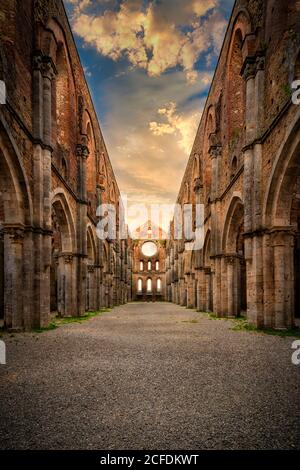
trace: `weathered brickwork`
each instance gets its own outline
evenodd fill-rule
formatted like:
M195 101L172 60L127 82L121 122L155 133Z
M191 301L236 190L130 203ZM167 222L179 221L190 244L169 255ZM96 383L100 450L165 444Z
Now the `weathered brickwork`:
M64 8L61 0L26 0L13 2L2 0L0 14L0 78L7 84L7 103L0 108L0 314L8 328L17 330L47 325L52 315L80 316L87 310L93 310L126 302L131 296L131 265L129 240L100 240L96 235L97 216L96 209L100 203L109 203L118 208L119 191L96 115Z
M234 8L216 71L178 197L178 204L194 203L205 204L205 238L203 250L185 251L185 241L171 239L167 246L167 300L207 311L214 311L220 316L235 316L245 312L250 322L259 326L281 328L292 327L300 314L300 203L300 106L292 103L291 88L293 80L300 77L300 5L296 0L284 1L237 0Z

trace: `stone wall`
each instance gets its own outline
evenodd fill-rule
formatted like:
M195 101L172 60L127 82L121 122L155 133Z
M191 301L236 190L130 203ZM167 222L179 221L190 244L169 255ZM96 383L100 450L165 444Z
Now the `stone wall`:
M300 41L300 10L298 1L236 1L230 21L214 78L182 183L178 199L178 204L197 203L205 205L205 246L191 254L185 250L185 242L172 239L167 245L167 299L178 303L216 312L220 316L235 316L245 313L252 324L280 328L291 327L300 315L300 308L297 292L300 286L299 265L299 196L300 192L299 135L299 106L293 104L291 98L291 86L298 73Z
M0 78L7 84L7 103L0 107L0 276L1 283L0 296L1 315L8 329L28 329L47 325L52 315L81 316L88 310L94 310L126 302L131 296L130 240L99 240L96 233L98 218L95 211L100 203L108 203L118 208L120 194L90 95L62 1L58 0L26 0L22 2L3 0L1 4L0 23Z

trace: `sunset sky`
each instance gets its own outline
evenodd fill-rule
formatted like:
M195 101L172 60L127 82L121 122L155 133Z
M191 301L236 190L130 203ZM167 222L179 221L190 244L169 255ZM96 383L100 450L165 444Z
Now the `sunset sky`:
M65 4L108 150L121 192L127 195L129 203L150 203L174 204L199 122L233 4L234 0L65 0ZM138 220L128 220L132 228L148 219Z

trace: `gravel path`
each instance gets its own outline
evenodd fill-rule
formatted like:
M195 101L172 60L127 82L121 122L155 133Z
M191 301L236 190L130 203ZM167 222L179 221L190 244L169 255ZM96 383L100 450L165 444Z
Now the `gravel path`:
M132 303L80 324L70 324L42 334L20 334L13 337L6 336L8 366L0 366L0 448L37 449L199 449L300 448L300 368L291 364L291 339L245 332L232 331L232 322L212 320L197 312L167 303L145 304Z

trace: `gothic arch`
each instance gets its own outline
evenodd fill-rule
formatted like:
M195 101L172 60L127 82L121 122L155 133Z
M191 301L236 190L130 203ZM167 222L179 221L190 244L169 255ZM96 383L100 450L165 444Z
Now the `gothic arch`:
M32 201L28 182L18 150L13 140L1 115L0 116L0 189L6 223L16 223L30 225L32 224Z
M52 141L55 151L56 162L59 168L62 166L63 159L67 162L67 166L70 167L70 159L75 152L75 145L77 138L77 119L73 117L77 115L77 101L76 82L66 38L62 26L54 19L50 19L47 24L46 28L41 31L41 44L43 52L51 58L55 66L56 70L55 80L52 83Z
M202 167L200 155L197 153L194 154L193 163L193 169L192 171L193 175L192 180L195 181L199 179L202 179Z
M244 211L244 207L240 193L235 193L231 200L226 214L222 238L222 249L224 253L228 253L233 254L237 252L236 241L236 236L238 236L238 232L239 228L243 223Z
M205 238L203 249L203 267L206 268L210 268L211 266L210 254L211 246L211 232L209 228L206 233Z
M216 131L215 111L213 105L210 105L207 111L204 134L204 142L203 171L204 193L204 201L208 201L210 197L211 193L212 171L212 165L210 153L211 142Z
M24 244L30 242L31 235L23 232L24 225L32 226L32 203L28 181L16 146L0 113L0 318L4 320L6 327L23 328L26 321L24 314L26 307L23 303L23 298L20 294L20 290L32 287L32 259L30 253L24 249Z
M300 147L300 112L298 112L295 117L291 125L287 130L285 139L278 152L268 184L264 203L263 218L264 223L267 227L278 226L289 226L291 223L290 217L293 198L300 192L300 165L299 161Z
M71 210L68 203L67 199L63 190L59 189L53 193L52 198L52 206L55 212L61 232L61 246L62 252L71 253L75 250L76 239L75 232L75 226Z
M96 261L96 244L94 235L93 230L91 224L88 224L87 231L87 250L88 260L89 264L93 264L94 265Z

